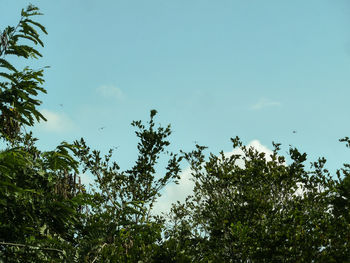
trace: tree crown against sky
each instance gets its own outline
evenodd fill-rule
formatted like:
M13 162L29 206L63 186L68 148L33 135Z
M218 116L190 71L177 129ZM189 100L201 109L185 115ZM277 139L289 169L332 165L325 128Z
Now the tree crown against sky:
M327 157L329 169L334 172L347 158L348 152L336 141L350 130L348 123L341 120L347 119L349 90L347 85L350 81L348 44L349 40L349 6L346 0L334 2L318 0L282 2L270 0L254 4L237 0L220 2L179 0L174 2L164 2L157 0L129 2L105 0L103 4L86 0L50 2L33 0L46 15L37 18L51 33L42 37L46 47L42 50L43 56L35 67L46 65L52 66L44 73L48 94L40 97L43 101L40 112L49 120L34 127L34 131L42 139L37 143L43 148L51 149L63 140L75 140L78 133L91 145L107 153L112 140L122 153L118 158L121 167L130 167L137 156L136 146L137 142L130 129L130 119L147 119L149 109L156 108L161 114L157 117L162 124L171 121L173 129L172 138L174 151L181 149L189 151L194 147L193 140L208 146L213 152L230 151L230 145L227 139L234 135L241 135L245 144L258 139L262 145L269 146L273 140L282 143L282 151L288 151L288 144L296 146L314 159L321 155ZM1 17L1 25L17 24L16 12L28 3L24 0L4 0L6 10Z
M43 69L35 70L27 67L20 71L9 58L12 54L17 59L39 58L41 54L35 48L43 44L39 34L47 30L34 19L40 14L38 8L31 5L22 11L18 26L5 28L1 33L0 51L1 55L0 109L1 113L0 137L5 143L0 152L0 258L6 262L245 262L344 262L349 261L349 243L350 225L349 200L350 186L349 182L350 165L344 164L334 176L326 169L324 157L312 163L312 169L305 168L307 155L290 146L288 154L289 163L281 153L280 144L274 143L274 149L270 154L262 153L251 147L245 147L238 137L231 139L234 149L241 149L228 155L223 152L218 156L214 154L206 155L204 146L197 145L193 151L176 154L167 151L169 144L170 126L164 127L155 123L156 110L151 110L149 120L146 124L141 121L132 122L139 142L137 146L138 156L131 169L123 170L113 159L113 148L106 156L88 146L84 139L71 143L63 142L53 150L41 151L36 144L37 138L25 130L35 124L34 119L44 119L37 107L41 104L37 94L44 91ZM168 183L179 181L181 175L180 162L184 159L189 163L194 185L193 193L183 202L175 203L167 216L152 213L154 203ZM88 169L94 177L96 185L88 190L76 179ZM160 177L156 169L160 156L168 156L164 173ZM346 137L340 140L350 147L350 139Z

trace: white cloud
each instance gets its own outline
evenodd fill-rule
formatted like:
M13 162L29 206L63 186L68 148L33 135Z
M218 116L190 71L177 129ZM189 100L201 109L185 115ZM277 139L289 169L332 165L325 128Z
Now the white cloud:
M172 204L178 201L184 202L187 196L193 193L194 182L192 180L191 170L189 166L185 169L184 169L180 176L180 180L178 185L174 184L168 185L164 190L161 197L157 201L154 207L154 211L157 215L162 212L169 212ZM273 153L270 149L263 145L257 140L253 140L246 146L255 148L258 152L263 152L267 155L265 157L268 161L272 158L269 156ZM228 157L234 154L238 154L243 155L243 151L238 148L230 152L224 153L225 157ZM244 167L244 161L241 159L237 160L237 165Z
M266 98L260 98L257 103L251 106L251 109L254 110L259 110L263 108L276 106L280 106L282 104L279 102L273 101Z
M162 194L162 195L157 201L157 202L154 207L154 211L157 215L158 214L162 212L169 212L172 204L178 201L183 202L184 202L187 196L193 193L194 182L190 179L192 178L190 166L189 168L184 169L180 176L180 179L179 184L172 184L167 186Z
M124 95L121 89L112 85L103 85L99 87L95 90L103 97L108 98L113 98L119 100L121 100L124 96Z
M251 147L255 149L259 152L261 152L265 153L265 157L267 161L270 161L271 159L270 155L274 152L267 147L261 144L259 140L254 140L252 141L246 145L247 149ZM229 157L234 154L238 154L243 155L243 151L239 148L237 148L233 150L234 151L224 153L225 157ZM238 162L237 164L242 167L244 167L244 165L243 160L238 160Z
M252 147L258 151L258 152L262 152L266 154L266 158L267 160L271 160L270 155L274 152L267 147L263 145L257 140L254 140L252 141L246 146L251 147Z
M63 113L59 113L47 110L48 109L44 109L40 111L43 116L48 120L46 121L41 121L38 125L39 128L50 132L63 132L72 130L74 127L73 121L66 115Z

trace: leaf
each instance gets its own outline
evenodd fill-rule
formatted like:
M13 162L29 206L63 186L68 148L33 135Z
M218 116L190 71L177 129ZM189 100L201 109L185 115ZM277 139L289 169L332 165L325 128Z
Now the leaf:
M7 73L1 72L0 71L0 76L1 76L15 83L17 83L17 79L12 75Z
M22 21L24 21L24 22L33 24L34 25L38 27L46 34L47 34L47 32L44 26L39 23L34 21L30 19L26 19Z
M7 61L4 59L0 58L0 67L3 67L7 69L12 71L17 72L16 68Z

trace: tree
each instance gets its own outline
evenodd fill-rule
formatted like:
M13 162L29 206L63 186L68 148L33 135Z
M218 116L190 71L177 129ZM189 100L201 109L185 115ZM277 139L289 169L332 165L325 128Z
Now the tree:
M9 56L14 56L26 59L32 58L36 59L42 56L40 52L29 44L39 45L44 46L37 31L39 28L42 32L47 33L45 27L39 23L32 20L33 16L41 15L35 6L29 5L27 8L22 10L19 23L14 27L9 26L0 33L0 66L4 71L0 72L0 76L5 80L0 82L1 93L0 100L0 108L1 112L0 119L0 131L3 138L10 141L15 140L20 132L20 128L24 125L33 126L35 118L37 121L46 120L41 113L37 110L37 106L42 102L35 98L39 92L47 93L44 88L40 86L44 82L43 75L43 69L36 70L26 67L22 70L19 70L6 59ZM26 40L30 43L20 43L21 40Z
M162 188L172 181L177 181L180 172L179 163L181 159L176 154L168 153L169 159L164 176L156 176L155 166L161 154L169 144L167 138L171 133L170 126L156 128L153 119L156 113L155 109L151 111L151 118L147 128L138 120L131 124L138 129L136 133L140 140L138 146L139 156L135 164L131 169L121 172L116 162L110 163L112 150L102 159L98 150L91 151L83 139L72 144L64 142L53 151L41 152L35 145L36 140L31 133L26 133L25 126L33 126L35 121L46 120L37 108L42 102L36 99L39 92L47 92L41 85L44 83L43 69L37 70L26 67L21 71L4 58L12 55L26 59L42 56L34 47L19 41L24 40L31 44L44 46L37 30L46 33L45 27L31 18L40 14L37 7L31 5L22 11L20 21L16 27L7 27L1 34L0 65L4 70L0 75L4 81L0 82L0 136L7 146L0 153L0 258L8 262L43 262L47 261L94 262L98 261L113 262L133 262L141 260L149 263L152 259L160 241L164 220L160 217L155 216L150 212ZM86 193L84 187L76 183L80 167L84 171L89 170L96 178L97 188L92 189L92 195Z
M79 208L82 204L81 187L73 179L78 171L78 164L71 155L75 150L73 145L64 142L52 151L42 152L35 145L36 140L31 133L26 133L25 126L33 126L35 121L46 120L37 108L41 103L36 97L39 92L47 92L43 87L43 69L36 70L26 67L22 70L18 70L9 60L9 56L26 59L39 57L42 55L31 44L44 46L39 36L38 30L46 33L45 27L31 19L40 14L37 7L30 5L22 11L20 21L16 27L8 27L0 33L0 67L4 70L0 72L0 138L6 143L5 148L0 150L0 259L9 262L49 262L61 260L68 257L69 253L73 251L73 243L75 232L74 227L79 220Z
M244 147L239 139L232 139L234 147L242 147L243 155L235 154L227 158L222 151L220 156L211 154L208 161L205 160L204 147L198 146L196 150L185 154L185 158L189 161L195 183L193 196L189 196L184 204L177 203L172 209L172 217L173 227L168 230L169 236L166 247L173 255L173 262L178 262L177 258L187 256L186 262L334 262L344 262L349 260L349 220L344 218L340 223L339 218L350 213L344 203L340 204L338 192L344 198L348 193L346 187L348 178L335 180L324 166L326 161L322 158L312 164L312 170L308 172L305 168L306 154L301 154L296 148L290 148L289 153L292 163L287 165L284 157L279 154L280 144L274 144L274 152L269 158L253 149ZM243 160L244 166L240 165L238 160Z
M152 215L152 209L156 200L160 195L160 190L173 181L178 182L180 170L179 164L182 158L172 153L168 153L169 158L164 176L157 175L155 167L161 154L169 144L167 138L171 133L170 127L155 127L154 118L156 111L152 110L147 128L141 121L135 121L131 124L137 128L136 134L139 139L138 148L139 154L135 164L131 169L122 172L116 162L111 162L112 150L103 158L100 157L100 151L91 151L83 139L74 143L80 150L78 154L80 161L84 166L84 171L88 170L96 177L97 187L93 189L93 198L91 210L87 217L86 225L80 237L82 254L85 260L103 262L152 262L162 240L161 234L164 227L164 218Z

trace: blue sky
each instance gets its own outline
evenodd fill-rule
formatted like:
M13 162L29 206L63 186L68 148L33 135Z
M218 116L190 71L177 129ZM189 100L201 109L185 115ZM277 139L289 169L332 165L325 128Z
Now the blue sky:
M221 150L228 152L232 151L230 138L238 135L247 144L255 140L271 149L271 141L283 143L283 155L290 144L307 152L312 160L319 156L325 156L332 171L348 160L349 152L337 139L350 135L349 111L350 82L350 3L346 0L306 0L283 1L277 0L249 1L221 0L217 1L201 0L130 0L126 1L110 0L71 0L47 1L32 1L45 15L39 19L47 28L49 35L42 37L46 45L42 52L44 57L31 65L39 67L48 65L52 67L45 72L47 95L41 96L43 102L41 109L49 119L48 123L38 125L34 130L43 148L50 149L63 140L72 141L83 136L90 145L103 151L114 146L119 146L116 157L121 166L127 168L136 158L136 138L130 125L131 120L148 120L150 109L157 109L159 113L157 121L164 125L171 123L173 130L171 138L173 150L192 150L195 140L200 144L209 146L209 150L215 153ZM0 27L16 23L21 9L27 5L27 1L0 0L3 12L0 18Z

